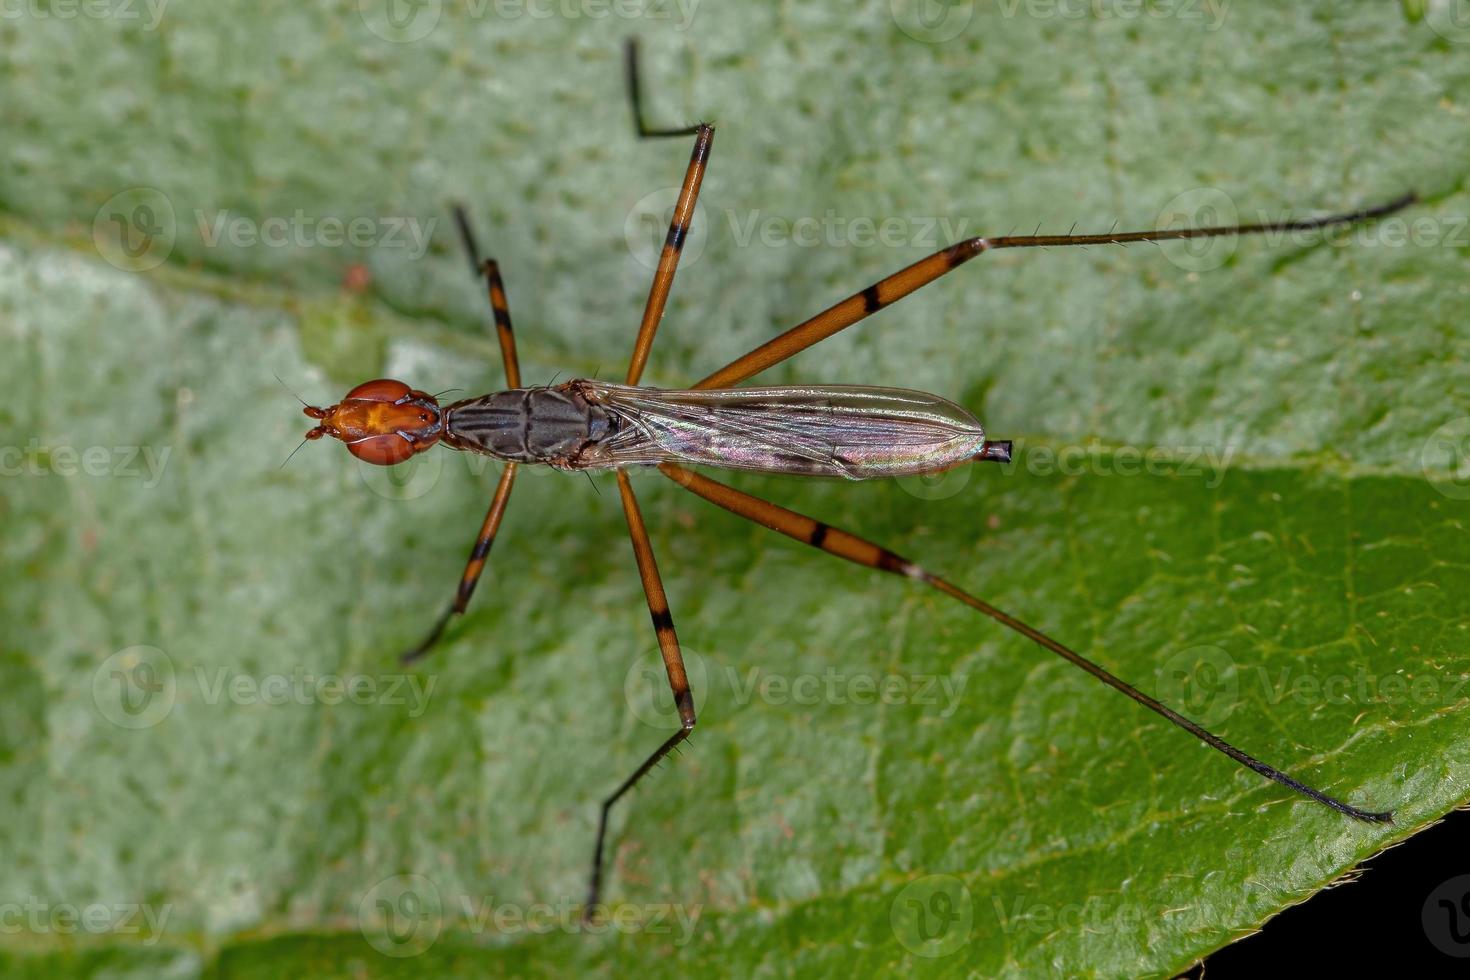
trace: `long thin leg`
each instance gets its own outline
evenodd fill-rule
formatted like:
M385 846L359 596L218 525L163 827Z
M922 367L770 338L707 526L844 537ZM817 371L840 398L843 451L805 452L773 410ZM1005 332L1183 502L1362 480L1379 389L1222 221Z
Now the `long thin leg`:
M466 213L462 206L455 206L452 213L460 233L462 242L477 277L483 276L486 281L508 388L517 388L521 386L518 358L507 299L497 263L493 258L481 259L477 243Z
M424 656L439 640L451 618L464 612L480 578L504 515L516 473L517 464L510 462L505 467L460 580L455 598L441 614L424 640L401 655L401 663L410 663ZM482 259L467 215L462 207L454 206L453 213L466 252L476 275L485 277L508 387L520 387L520 375L515 340L506 295L497 264L494 259Z
M859 292L772 339L699 381L693 388L707 389L733 386L856 323L909 294L986 251L994 249L1063 246L1081 246L1213 237L1232 234L1280 233L1362 221L1391 214L1417 201L1417 195L1411 192L1381 206L1314 219L1233 226L1157 230L1101 235L1048 235L977 237L948 247L922 259Z
M798 513L740 491L672 463L663 463L658 467L668 477L694 493L731 512L821 550L857 564L910 578L964 603L1054 653L1175 724L1247 768L1349 816L1367 822L1392 822L1392 812L1366 811L1331 797L1252 757L1050 637L906 559L871 542Z
M625 44L626 87L637 133L640 138L658 138L694 135L696 140L653 280L628 370L626 384L636 385L640 380L664 311L693 215L714 135L714 126L704 123L681 128L654 129L647 126L644 115L639 65L639 49L637 37L630 37Z
M711 148L714 132L714 126L702 123L697 126L695 143L681 189L676 202L669 230L656 268L626 377L626 384L636 385L640 380L662 317L694 212Z
M650 541L631 485L624 471L617 470L617 480L641 580L682 727L666 740L624 781L602 803L599 820L584 919L590 922L599 899L602 880L605 841L610 811L617 801L633 788L652 768L689 735L696 723L695 711L678 640Z
M454 616L464 613L485 566L493 543L503 518L516 473L518 463L507 462L459 583L455 598L441 614L427 636L416 646L400 655L401 662L407 664L419 659L429 652L441 637L450 619Z

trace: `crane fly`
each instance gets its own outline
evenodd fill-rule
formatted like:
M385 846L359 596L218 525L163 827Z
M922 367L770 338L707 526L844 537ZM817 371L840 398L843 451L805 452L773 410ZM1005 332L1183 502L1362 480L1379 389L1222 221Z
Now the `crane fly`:
M356 386L336 405L303 409L318 424L305 435L308 441L332 436L365 462L392 466L438 444L503 460L505 465L453 599L421 643L403 655L404 663L419 659L437 643L451 618L464 612L484 569L521 465L543 464L562 470L614 470L636 562L681 726L601 802L584 916L593 917L601 892L609 816L615 804L695 729L697 712L655 556L626 469L652 466L673 482L727 511L839 558L911 580L959 601L1073 664L1252 771L1353 819L1389 823L1393 813L1359 808L1316 789L1240 750L1062 643L886 547L695 472L690 466L863 480L933 473L966 463L1010 460L1011 442L990 440L971 412L937 395L896 388L841 386L738 387L741 383L871 315L988 251L1010 248L1103 245L1314 229L1380 218L1416 202L1413 192L1377 207L1312 219L1217 227L1166 229L1114 234L976 237L950 245L865 288L722 367L685 390L664 390L639 385L669 295L711 151L715 128L707 123L676 129L650 129L644 121L635 42L626 49L626 82L639 138L694 136L694 147L659 258L623 384L579 378L554 386L522 386L506 291L495 259L482 259L466 213L458 207L454 216L475 273L487 289L508 389L440 406L437 398L398 380L378 379Z

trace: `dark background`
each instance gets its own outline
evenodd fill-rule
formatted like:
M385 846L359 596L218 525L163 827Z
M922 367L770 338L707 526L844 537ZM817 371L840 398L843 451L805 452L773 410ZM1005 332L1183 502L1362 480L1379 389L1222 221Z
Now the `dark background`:
M1392 963L1416 976L1465 976L1470 966L1470 876L1470 858L1464 845L1470 830L1470 810L1456 810L1442 822L1361 865L1359 878L1325 890L1269 921L1260 932L1218 951L1184 976L1213 978L1260 975L1292 963L1312 968L1317 975L1357 975L1375 961ZM1458 913L1439 905L1442 899L1459 906Z

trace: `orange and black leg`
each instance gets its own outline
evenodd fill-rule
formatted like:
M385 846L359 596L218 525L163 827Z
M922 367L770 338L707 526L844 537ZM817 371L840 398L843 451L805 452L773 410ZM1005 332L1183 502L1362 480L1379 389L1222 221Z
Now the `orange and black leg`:
M670 610L648 534L626 472L619 470L616 475L625 515L639 572L657 639L680 720L680 728L668 738L603 801L600 812L584 920L591 921L600 898L609 815L614 805L679 744L688 738L696 723L694 704Z
M465 210L460 206L454 206L453 215L466 253L477 278L483 277L486 283L508 388L517 388L521 386L518 358L506 294L497 263L493 258L481 259L478 245Z
M509 461L504 469L458 586L455 598L441 614L427 636L418 645L401 655L401 662L409 663L423 657L440 638L451 618L464 612L482 574L505 511L516 474L517 464ZM520 374L513 330L506 295L497 264L494 259L481 259L473 232L464 209L455 206L453 214L466 252L477 277L485 279L508 387L520 388Z
M647 361L658 327L663 316L682 250L686 241L712 146L714 127L704 122L684 129L652 130L644 124L638 68L638 51L636 41L630 39L627 48L627 85L639 137L695 135L695 144L675 206L669 230L660 254L627 373L626 384L638 384Z
M1391 822L1392 813L1363 810L1330 796L1250 756L1047 635L895 553L845 531L738 490L677 465L666 462L658 467L666 476L697 495L737 515L840 558L922 583L976 610L1075 665L1249 769L1348 816L1367 822Z
M1101 245L1215 237L1224 235L1300 231L1379 218L1405 208L1418 199L1412 192L1386 204L1353 212L1313 219L1245 225L1182 229L1168 229L1096 235L1040 235L975 238L947 247L887 277L783 333L699 381L692 387L701 389L731 387L862 320L991 249Z

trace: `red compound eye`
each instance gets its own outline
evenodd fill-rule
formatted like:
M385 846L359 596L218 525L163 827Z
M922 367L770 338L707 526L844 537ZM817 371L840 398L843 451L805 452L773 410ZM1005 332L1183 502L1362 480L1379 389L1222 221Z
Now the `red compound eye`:
M343 401L358 400L384 402L395 402L411 393L412 389L403 382L390 379L377 379L356 386L344 397Z
M420 447L396 433L374 436L348 443L347 448L356 457L368 463L385 466L397 464L411 457Z

